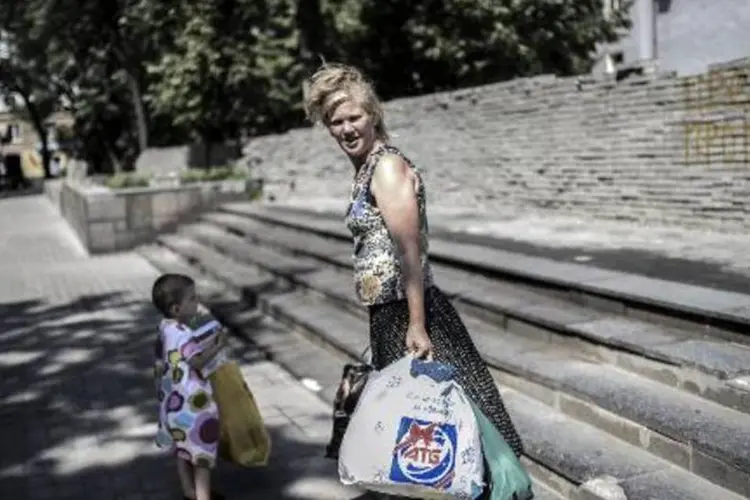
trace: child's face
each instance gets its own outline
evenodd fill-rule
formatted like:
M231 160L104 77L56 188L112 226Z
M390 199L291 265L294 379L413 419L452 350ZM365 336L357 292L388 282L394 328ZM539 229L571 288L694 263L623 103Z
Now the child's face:
M194 286L191 286L186 292L180 304L176 306L175 317L181 322L185 322L191 318L197 313L198 301L196 290Z

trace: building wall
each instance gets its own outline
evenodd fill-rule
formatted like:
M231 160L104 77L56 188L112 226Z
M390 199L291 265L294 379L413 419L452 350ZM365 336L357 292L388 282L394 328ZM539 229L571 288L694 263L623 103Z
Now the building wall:
M38 151L40 143L40 136L31 122L23 119L6 109L0 109L0 134L4 135L8 126L12 126L14 131L11 143L0 145L0 155L19 155L22 160L24 175L30 178L36 178L44 175L41 157ZM47 120L51 130L48 134L48 139L50 146L54 146L56 139L54 131L54 126L72 126L73 118L69 113L59 112L51 115Z
M13 126L17 133L15 133L12 142L3 146L3 153L8 154L19 154L24 150L32 148L38 137L36 132L31 124L20 119L10 113L2 113L0 116L0 134L5 134L7 126Z
M40 137L32 123L21 118L17 115L7 110L0 110L0 134L4 134L8 125L12 125L18 128L20 132L18 138L11 143L5 146L4 152L13 154L32 149L36 149L40 141ZM48 124L71 126L73 122L72 117L67 113L59 112L53 114L46 120ZM49 134L48 139L54 139L53 134Z
M722 61L750 57L750 0L654 0L658 10L656 21L657 37L657 45L656 56L662 71L675 71L681 75L699 74L706 71L710 65ZM631 17L633 24L631 30L619 44L626 63L640 60L637 41L642 24L633 7Z
M688 77L669 76L643 77L616 82L583 78L541 77L388 102L385 116L397 144L425 171L432 208L468 211L479 210L502 214L510 207L517 209L555 210L579 216L707 227L726 230L750 227L750 107L750 67ZM267 188L275 197L340 198L344 209L352 169L323 130L304 128L280 135L254 138L245 146L245 156L265 178Z

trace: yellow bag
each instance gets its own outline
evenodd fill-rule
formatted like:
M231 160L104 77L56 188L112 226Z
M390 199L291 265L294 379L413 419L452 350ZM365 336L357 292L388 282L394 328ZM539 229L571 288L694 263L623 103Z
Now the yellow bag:
M271 449L271 439L265 428L262 417L252 394L246 383L238 366L233 362L227 362L217 368L209 377L213 390L219 413L220 435L219 456L223 459L247 467L267 465Z

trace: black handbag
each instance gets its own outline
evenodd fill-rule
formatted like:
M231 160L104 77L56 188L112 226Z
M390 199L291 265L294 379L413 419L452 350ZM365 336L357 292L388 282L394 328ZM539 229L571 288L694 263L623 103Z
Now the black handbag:
M325 458L338 459L340 446L349 423L351 416L355 409L370 374L375 369L372 365L364 363L349 363L344 366L340 384L336 393L333 406L333 422L332 435L325 451ZM367 348L360 357L361 360L367 352Z

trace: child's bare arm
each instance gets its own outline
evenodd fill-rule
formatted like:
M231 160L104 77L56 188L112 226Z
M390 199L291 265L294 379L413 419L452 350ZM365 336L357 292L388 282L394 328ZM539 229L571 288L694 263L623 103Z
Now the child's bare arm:
M222 329L217 335L214 343L203 351L192 356L188 362L191 367L196 370L201 370L227 345L227 333L225 329Z

